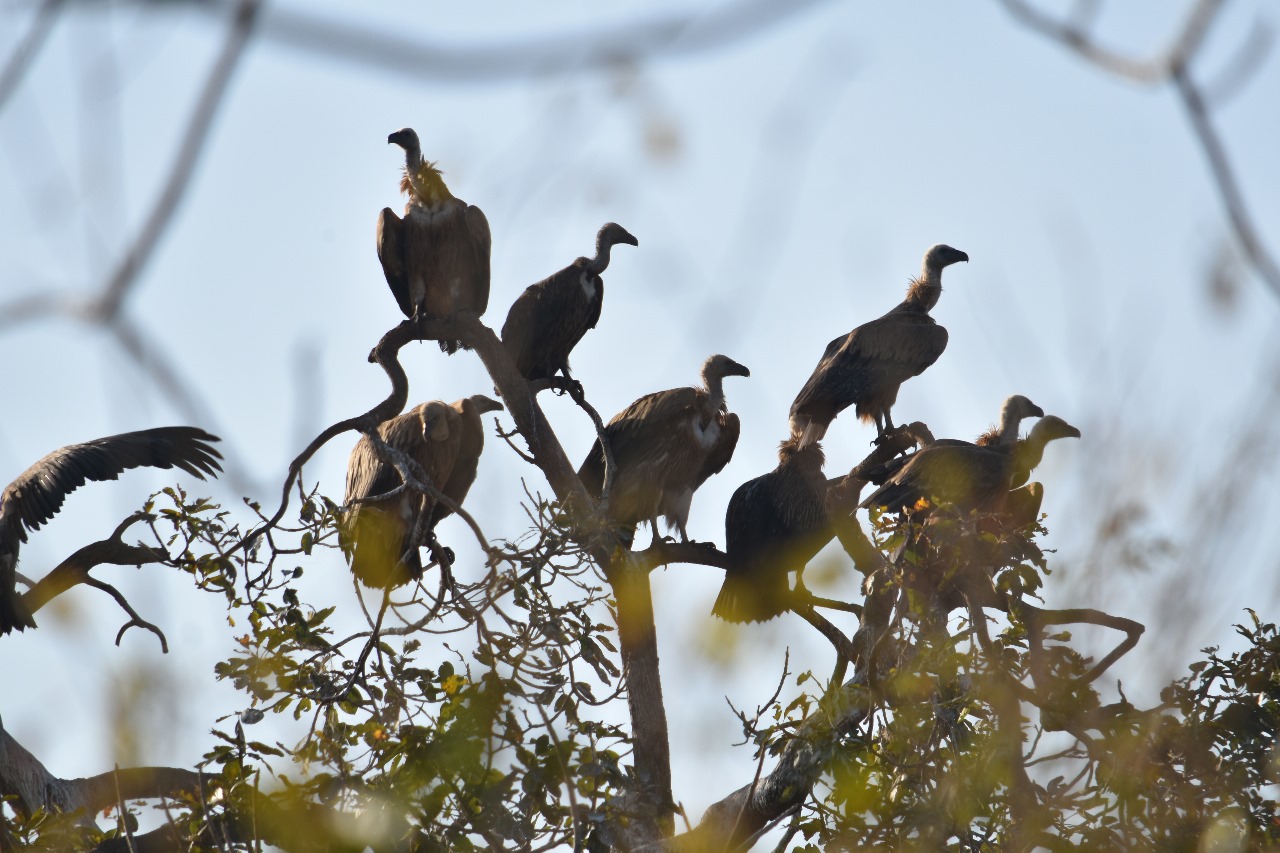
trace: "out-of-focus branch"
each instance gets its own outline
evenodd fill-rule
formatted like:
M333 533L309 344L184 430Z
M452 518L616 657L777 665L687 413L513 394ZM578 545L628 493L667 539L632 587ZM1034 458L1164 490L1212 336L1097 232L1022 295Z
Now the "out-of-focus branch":
M1224 4L1224 0L1199 0L1188 14L1177 36L1165 50L1150 59L1134 59L1104 48L1079 24L1055 20L1024 0L999 0L1014 18L1030 28L1070 49L1091 63L1109 72L1138 82L1155 85L1172 82L1200 146L1209 164L1210 172L1234 234L1257 274L1280 297L1280 267L1263 242L1245 203L1239 181L1221 138L1211 120L1208 103L1188 69ZM1242 50L1244 56L1256 55L1260 49L1256 38L1246 43ZM1232 85L1240 85L1239 69L1250 67L1245 63L1235 63L1237 70Z
M825 0L740 0L714 9L631 17L617 23L534 38L518 38L461 46L406 36L389 27L373 28L361 25L357 20L327 18L296 8L273 7L263 17L260 29L262 38L322 56L326 61L337 60L408 76L416 80L435 79L451 84L492 82L555 74L565 74L633 64L659 57L699 54L735 44L771 29L783 21L822 4ZM232 0L194 4L201 9L218 10Z
M61 9L64 0L45 0L37 11L29 29L18 44L9 59L0 72L0 109L1 111L39 52L52 28Z

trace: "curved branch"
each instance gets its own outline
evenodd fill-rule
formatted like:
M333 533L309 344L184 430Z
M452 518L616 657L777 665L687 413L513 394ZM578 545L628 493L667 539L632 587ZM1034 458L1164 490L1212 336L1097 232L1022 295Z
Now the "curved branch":
M122 540L123 534L138 521L151 519L147 513L137 512L125 519L108 538L82 547L64 560L24 594L23 601L33 614L57 596L80 584L86 584L102 588L88 573L98 565L140 566L144 564L169 562L170 558L163 550L141 545L127 545Z

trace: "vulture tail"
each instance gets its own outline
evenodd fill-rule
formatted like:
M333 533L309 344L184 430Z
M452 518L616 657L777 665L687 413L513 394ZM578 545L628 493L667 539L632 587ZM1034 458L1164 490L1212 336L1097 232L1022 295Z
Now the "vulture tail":
M0 590L0 636L7 634L14 630L23 631L27 628L37 628L36 624L32 614L20 595L14 590Z
M780 585L771 584L763 590L759 578L727 576L712 610L712 614L726 621L738 623L764 621L774 618L790 609L790 592L786 585L784 576Z

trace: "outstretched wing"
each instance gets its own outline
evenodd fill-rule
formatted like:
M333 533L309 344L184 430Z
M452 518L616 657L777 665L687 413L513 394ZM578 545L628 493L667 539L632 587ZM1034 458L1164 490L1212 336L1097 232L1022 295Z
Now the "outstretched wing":
M7 522L16 518L28 530L36 530L60 510L66 496L88 481L114 480L125 470L139 467L170 468L176 467L201 479L219 474L221 454L208 443L221 440L197 427L175 426L125 433L61 448L49 454L31 466L8 486L0 497L0 518ZM18 527L19 537L26 542L26 531Z

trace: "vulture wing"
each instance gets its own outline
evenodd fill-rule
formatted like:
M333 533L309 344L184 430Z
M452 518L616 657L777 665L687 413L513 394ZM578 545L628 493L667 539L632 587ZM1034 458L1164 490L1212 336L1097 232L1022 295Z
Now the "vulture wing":
M716 442L705 457L701 468L692 486L695 491L709 478L724 469L732 457L740 436L740 420L734 412L720 415L720 432Z
M619 472L636 469L648 462L657 460L669 450L669 439L675 436L678 422L693 412L698 402L697 389L686 387L651 393L640 398L610 420L605 430ZM578 473L588 491L595 496L599 495L603 487L604 469L603 453L598 438Z
M409 294L409 286L404 257L405 223L391 208L384 208L380 214L377 226L377 250L386 280L401 311L407 317L413 317L414 311Z
M1009 453L959 442L952 444L934 443L912 455L908 462L859 506L865 507L880 506L892 511L913 507L923 498L933 502L948 502L966 510L980 507L1007 490L1013 462Z
M34 531L47 522L59 511L66 496L88 481L115 480L123 471L139 467L178 468L201 479L221 473L221 454L208 443L221 440L196 427L175 426L125 433L65 447L49 454L31 466L8 486L0 497L0 517L6 524L17 518L26 529ZM23 542L27 539L25 530L17 526L17 534Z
M477 206L471 205L466 208L464 218L474 255L472 282L470 291L459 307L475 311L478 315L482 315L487 308L490 292L491 234L490 227L484 214Z
M590 306L584 305L581 296L580 278L584 273L580 265L574 264L527 288L512 306L502 329L502 339L522 375L529 380L552 378L590 326L586 322ZM598 297L594 316L599 317Z

